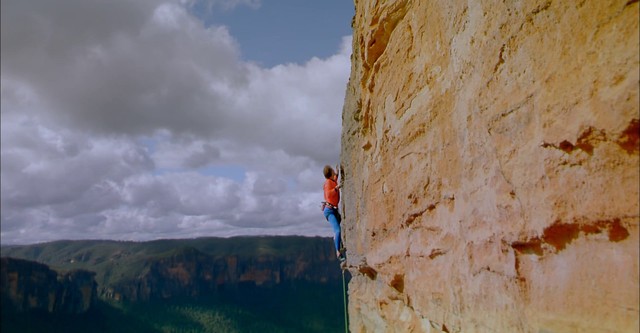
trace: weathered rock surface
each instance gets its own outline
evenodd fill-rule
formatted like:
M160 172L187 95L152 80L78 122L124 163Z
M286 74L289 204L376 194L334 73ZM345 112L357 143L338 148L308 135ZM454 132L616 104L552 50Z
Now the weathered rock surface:
M357 332L639 332L639 326L639 96L639 12L637 0L527 1L391 1L355 0L352 70L343 115L342 145L344 234L352 280L349 285L350 330Z
M52 313L78 314L87 312L97 301L96 283L94 279L95 273L82 270L75 270L65 273L58 273L52 270L46 265L31 261L6 257L2 257L0 261L0 292L3 310L19 312L34 311L43 311Z

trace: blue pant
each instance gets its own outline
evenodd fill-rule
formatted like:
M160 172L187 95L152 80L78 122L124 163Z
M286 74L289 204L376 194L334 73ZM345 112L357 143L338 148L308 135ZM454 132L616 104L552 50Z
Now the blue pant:
M331 208L326 207L323 212L326 219L331 225L333 229L334 235L334 244L337 252L340 250L341 240L341 231L340 227L341 217L338 212L338 211Z

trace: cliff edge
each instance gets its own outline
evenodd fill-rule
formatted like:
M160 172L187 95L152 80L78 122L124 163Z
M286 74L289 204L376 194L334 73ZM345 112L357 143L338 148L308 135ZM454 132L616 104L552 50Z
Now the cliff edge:
M348 252L347 265L353 277L349 285L349 315L351 332L638 332L639 328L639 119L639 5L637 0L527 1L469 1L355 0L352 67L343 114L342 144L344 241Z
M31 261L7 257L1 257L0 262L0 295L2 299L3 317L5 311L12 314L33 311L39 311L60 314L79 314L87 312L97 301L96 284L94 280L95 273L83 270L75 270L64 273L59 273L51 269L46 265Z

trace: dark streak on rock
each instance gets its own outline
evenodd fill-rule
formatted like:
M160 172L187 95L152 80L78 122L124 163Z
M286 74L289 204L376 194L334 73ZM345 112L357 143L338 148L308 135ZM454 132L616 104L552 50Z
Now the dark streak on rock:
M526 240L513 242L509 245L519 254L534 254L538 256L544 255L544 251L543 244L549 244L555 248L556 253L565 249L565 247L579 237L581 233L586 236L591 235L600 234L606 231L610 242L619 242L628 238L630 234L628 230L624 227L619 218L615 218L610 220L601 220L590 223L565 223L558 221L544 229L542 237L534 237Z
M539 256L543 256L542 241L537 237L527 241L520 241L514 242L510 245L518 252L524 254L534 254Z
M428 257L433 260L433 259L437 257L445 254L447 252L441 249L433 249L429 255Z
M627 128L623 131L616 143L624 150L629 154L638 154L640 149L639 145L640 139L640 123L639 119L632 119L629 124Z
M370 278L371 280L375 280L377 276L377 271L371 267L367 265L361 265L363 266L358 267L358 271L363 274Z
M396 274L393 279L390 283L391 288L392 287L400 293L403 293L404 289L404 275L400 274Z
M612 140L608 139L605 132L592 127L589 127L582 132L574 144L567 140L564 140L557 144L543 142L540 147L547 148L553 148L561 150L570 155L574 150L581 150L589 155L593 155L596 144L608 141L608 142L612 142ZM617 145L629 154L637 154L640 150L640 123L639 119L632 119L627 127L619 136L618 140L614 141Z
M415 220L417 218L423 215L425 212L433 210L435 207L435 205L431 204L425 209L409 215L405 221L405 226L410 226Z
M576 224L566 224L556 221L555 223L548 227L544 229L542 239L546 243L551 245L558 251L564 250L566 247L566 245L570 243L578 237L580 230L579 226Z

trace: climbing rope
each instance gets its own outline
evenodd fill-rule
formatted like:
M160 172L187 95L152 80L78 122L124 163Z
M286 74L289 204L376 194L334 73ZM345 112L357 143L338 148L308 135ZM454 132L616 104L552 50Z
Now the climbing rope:
M348 333L348 325L347 306L347 296L345 282L345 274L344 276L345 271L343 268L342 272L343 290L344 307L345 323L345 333Z

